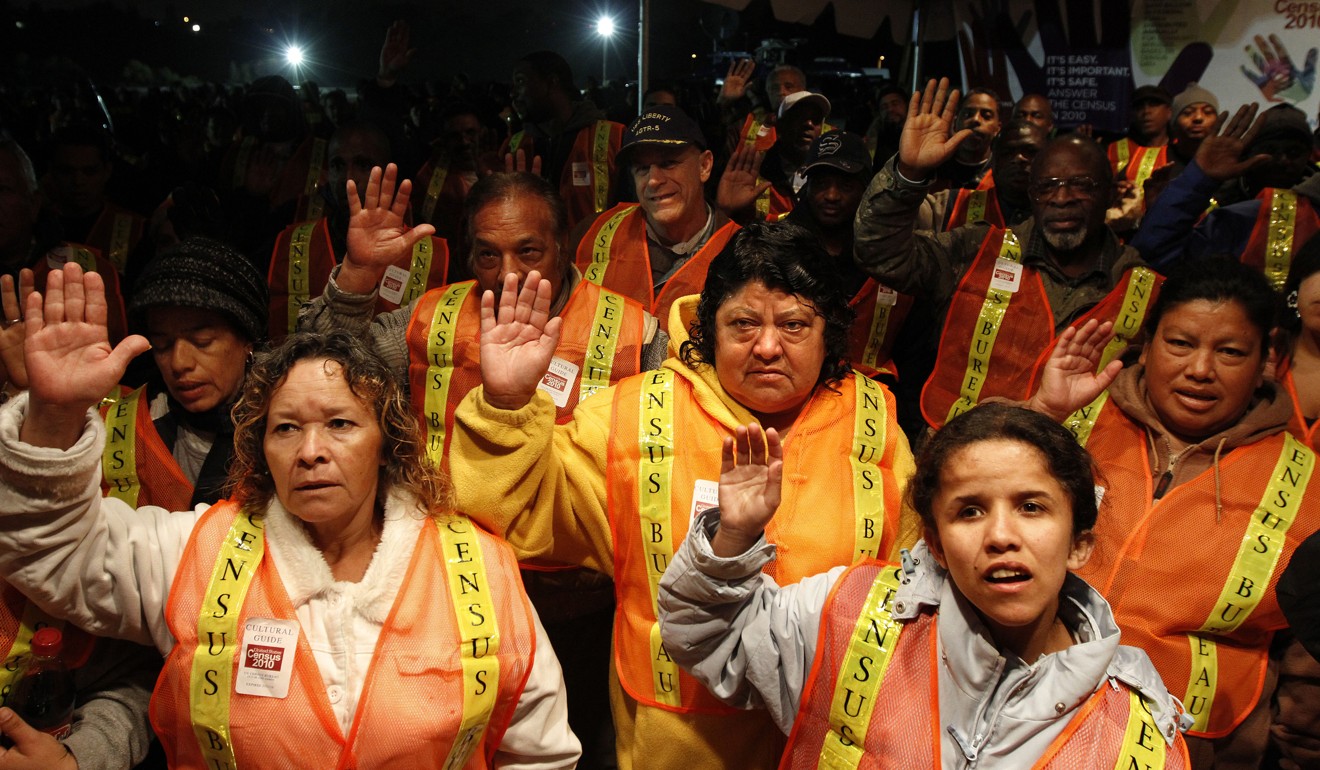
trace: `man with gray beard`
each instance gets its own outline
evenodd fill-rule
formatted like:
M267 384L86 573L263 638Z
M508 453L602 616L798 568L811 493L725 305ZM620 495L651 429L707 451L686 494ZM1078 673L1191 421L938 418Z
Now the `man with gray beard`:
M1137 334L1160 278L1147 269L1136 251L1123 245L1105 224L1105 212L1114 199L1113 176L1104 153L1091 141L1073 134L1052 140L1032 161L1028 190L1032 216L1007 230L980 220L936 235L914 231L919 209L935 171L971 133L968 129L951 132L959 97L944 79L913 95L898 153L873 177L856 215L854 255L860 267L877 280L930 306L944 321L934 368L922 391L921 406L926 422L934 428L990 396L1026 400L1038 366L1063 330L1093 318L1113 322L1121 339Z

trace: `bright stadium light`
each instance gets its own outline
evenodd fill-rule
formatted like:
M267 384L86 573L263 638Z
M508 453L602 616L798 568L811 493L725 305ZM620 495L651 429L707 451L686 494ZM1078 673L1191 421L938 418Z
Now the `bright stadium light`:
M297 45L290 45L286 50L286 59L289 64L294 67L300 67L304 60L304 53L301 47Z
M609 42L615 30L615 25L613 19L608 16L602 15L597 19L595 27L597 34L601 37L602 43L602 66L601 85L603 86L607 78L607 61Z
M612 36L615 30L614 22L612 18L607 16L601 16L596 23L596 32L603 37L608 38Z

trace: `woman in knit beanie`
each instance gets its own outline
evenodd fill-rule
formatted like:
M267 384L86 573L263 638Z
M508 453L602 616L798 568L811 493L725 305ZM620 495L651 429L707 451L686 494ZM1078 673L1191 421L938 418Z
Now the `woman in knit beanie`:
M254 348L266 338L267 290L265 278L245 256L221 242L191 237L161 253L147 265L135 286L129 305L130 326L148 338L160 380L132 391L125 388L103 408L110 440L103 462L103 483L108 493L139 505L151 504L179 510L224 499L225 474L233 451L230 409L241 389Z

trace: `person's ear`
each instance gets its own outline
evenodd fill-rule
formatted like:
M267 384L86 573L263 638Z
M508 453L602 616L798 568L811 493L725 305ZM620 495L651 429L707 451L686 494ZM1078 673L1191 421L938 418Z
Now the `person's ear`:
M938 564L947 571L948 565L938 533L934 527L928 526L923 526L923 537L933 557Z
M703 183L707 182L710 178L713 170L713 153L709 150L704 150L699 158L700 166L700 178Z
M1067 566L1070 571L1077 571L1086 565L1092 555L1095 545L1095 539L1092 530L1087 529L1074 537L1072 548L1067 559Z

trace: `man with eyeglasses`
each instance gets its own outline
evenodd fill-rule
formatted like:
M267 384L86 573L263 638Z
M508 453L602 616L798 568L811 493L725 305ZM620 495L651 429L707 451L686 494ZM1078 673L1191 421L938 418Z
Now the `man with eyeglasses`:
M1093 319L1113 323L1120 342L1113 344L1113 356L1139 331L1160 279L1105 226L1105 212L1114 197L1112 174L1103 151L1085 137L1070 135L1050 141L1031 163L1028 185L1032 216L1007 229L976 222L935 235L915 232L914 223L934 171L953 154L971 131L950 132L957 96L945 79L914 95L898 153L872 180L857 214L854 258L874 278L929 305L945 319L933 370L922 392L921 407L927 424L935 428L989 396L1026 400L1046 355L1064 329Z

